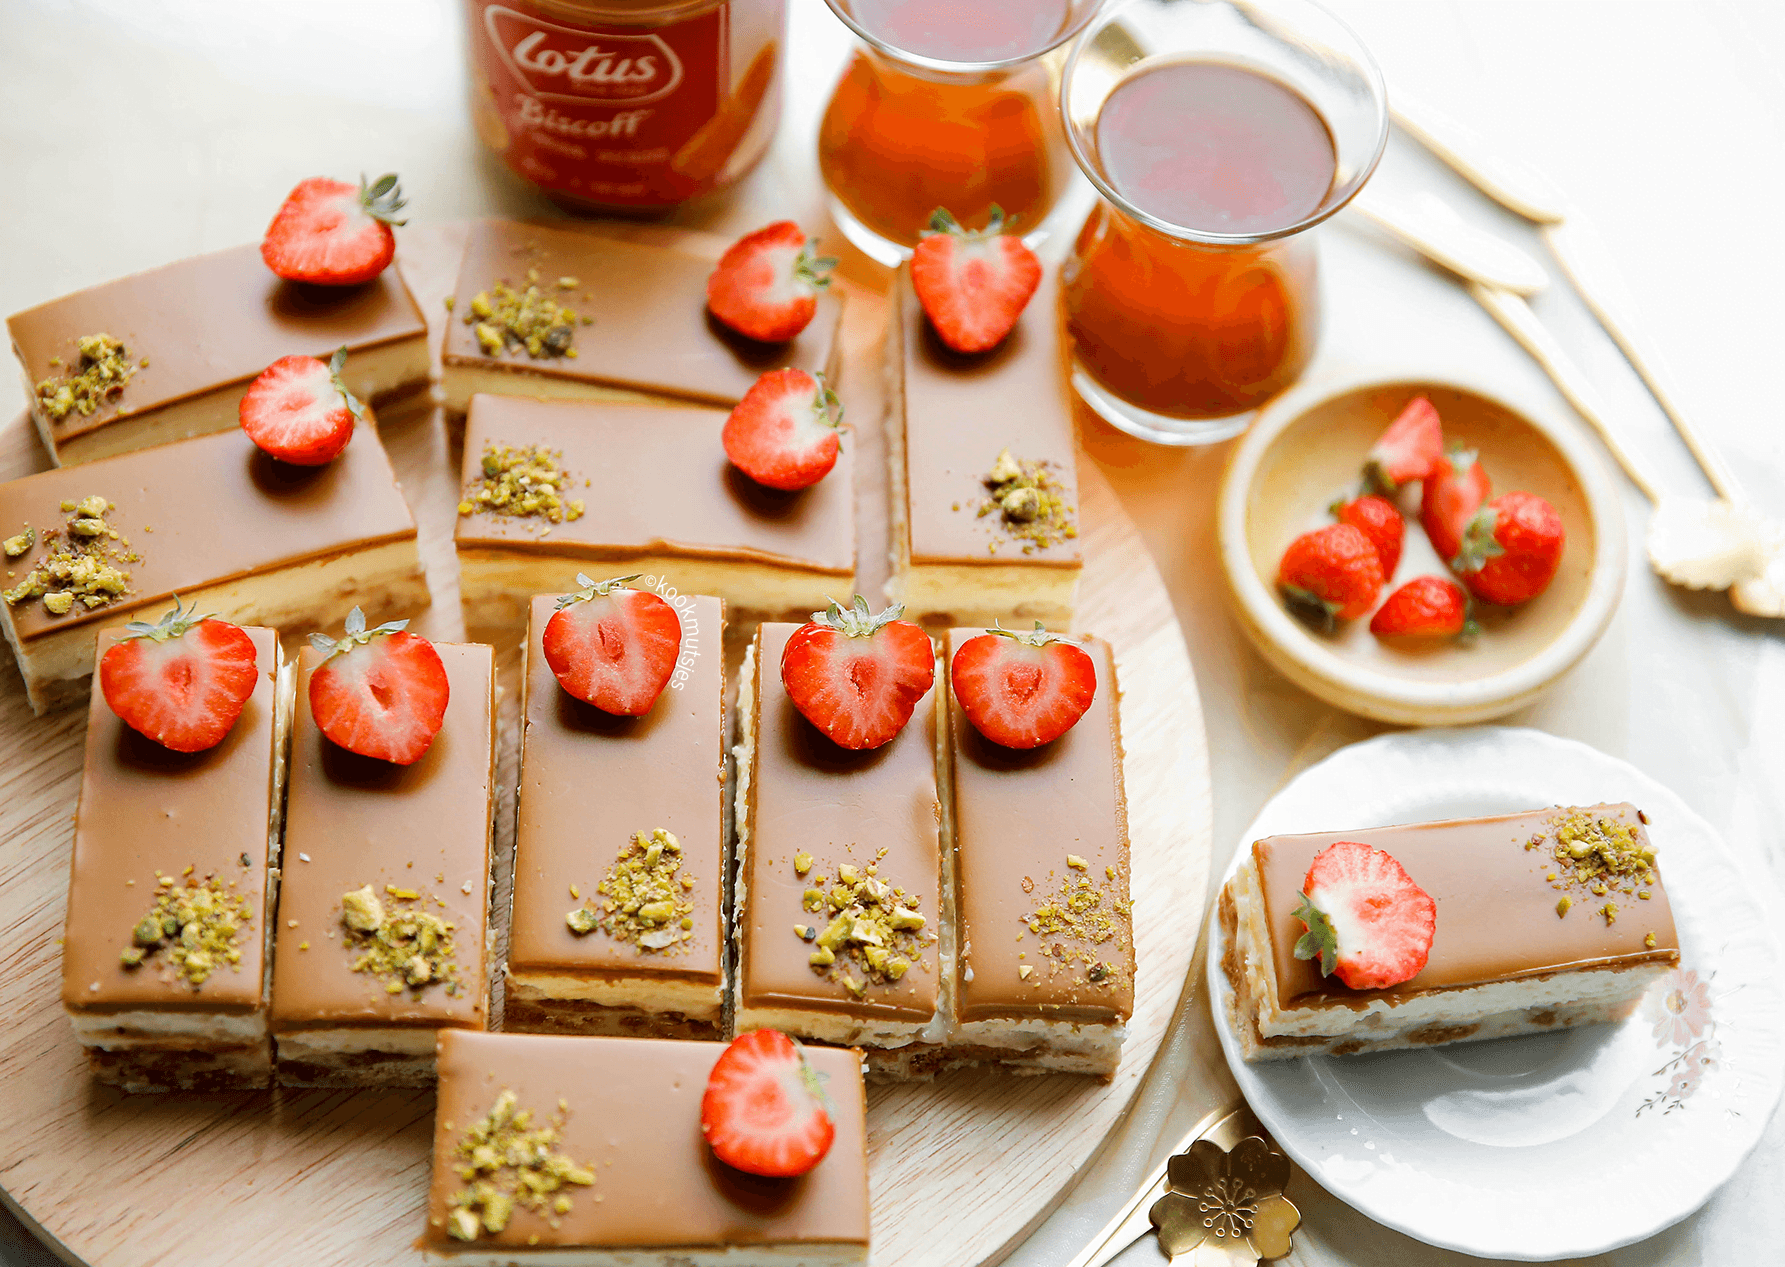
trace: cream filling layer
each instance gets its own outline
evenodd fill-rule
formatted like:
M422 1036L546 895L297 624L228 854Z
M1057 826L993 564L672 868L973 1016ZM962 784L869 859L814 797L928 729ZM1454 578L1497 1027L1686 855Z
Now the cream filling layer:
M58 465L71 465L233 428L239 425L239 404L252 380L229 384L139 413L125 413L92 430L54 444L48 420L39 414L34 389L27 392L39 432ZM381 397L425 388L429 378L429 353L425 333L413 337L350 352L342 381L359 400L370 403ZM123 398L128 403L128 387Z
M1584 1007L1609 1012L1639 996L1669 964L1658 962L1558 970L1552 976L1506 980L1435 990L1398 999L1349 1000L1291 1008L1282 1008L1256 863L1250 856L1230 883L1236 910L1235 947L1243 968L1246 995L1237 1004L1248 1009L1262 1037L1317 1039L1355 1036L1375 1041L1427 1028L1466 1026L1516 1012Z
M907 618L919 620L947 618L951 624L990 626L994 620L1040 620L1048 627L1063 630L1070 626L1081 569L1048 566L995 564L979 565L926 564L912 566L908 561L887 582L888 599L905 604Z
M552 1267L830 1267L834 1264L861 1263L867 1261L867 1244L858 1242L791 1242L783 1244L739 1246L670 1246L641 1248L605 1248L548 1246L482 1246L468 1243L464 1249L424 1248L424 1261L453 1264L457 1267L514 1267L518 1264L543 1263Z
M431 1062L436 1046L437 1030L434 1026L419 1026L405 1027L349 1027L296 1031L275 1035L279 1059L327 1064L340 1057L370 1052L388 1053L411 1057L427 1057Z
M557 974L516 972L511 966L508 972L508 996L512 999L586 1002L607 1007L630 1008L653 1013L679 1013L691 1019L719 1018L724 1004L724 991L722 983L641 977L610 979Z
M181 600L234 623L279 628L323 625L342 618L355 604L366 608L368 620L427 607L428 593L415 537L408 538L282 567L227 581L181 590ZM31 638L21 649L10 609L3 609L5 634L19 660L35 708L42 709L40 684L81 679L91 673L99 623L93 622ZM135 606L118 604L116 617L170 608L171 600Z
M207 1045L234 1046L265 1039L267 1032L267 1017L264 1009L247 1014L145 1009L107 1013L69 1013L76 1035L83 1045L109 1050L122 1050L141 1046L195 1048Z
M549 553L461 545L458 550L461 595L466 623L476 628L507 624L523 616L532 595L573 590L576 572L593 570L597 577L619 571L642 574L641 586L654 588L661 582L679 593L717 596L727 604L728 620L746 613L770 616L795 615L804 620L811 611L825 608L832 594L841 600L853 591L853 574L830 571L792 561L784 565L745 560L711 559L688 555L642 554L598 557L565 545Z

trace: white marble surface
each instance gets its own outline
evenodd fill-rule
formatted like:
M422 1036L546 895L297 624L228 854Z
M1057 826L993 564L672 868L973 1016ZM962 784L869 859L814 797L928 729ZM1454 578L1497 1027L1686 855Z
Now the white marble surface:
M283 193L303 174L401 171L418 222L489 212L543 214L543 205L479 152L464 116L456 0L154 0L0 0L0 313L182 255L256 239ZM1785 199L1785 8L1772 0L1331 0L1377 54L1389 81L1456 116L1551 177L1607 239L1690 408L1769 511L1785 517L1785 414L1772 375L1785 343L1785 256L1776 221ZM1721 831L1772 900L1785 873L1785 627L1734 616L1721 596L1687 595L1655 581L1634 550L1625 601L1606 639L1547 699L1509 720L1593 743L1663 781ZM1215 569L1211 510L1223 452L1165 452L1105 431L1086 438L1166 573L1197 670L1215 765L1217 865L1274 787L1335 748L1384 729L1321 706L1275 675L1245 645L1227 613ZM1463 361L1529 391L1549 391L1536 369L1455 284L1343 216L1323 233L1328 312L1321 366L1365 362L1398 373ZM677 218L728 233L785 215L822 223L811 136L848 41L820 0L792 0L788 118L770 158L732 199ZM1757 1154L1701 1213L1641 1244L1591 1261L1622 1266L1773 1261L1785 1237L1785 1115L1777 1117ZM1541 295L1533 305L1610 400L1617 422L1674 486L1703 492L1702 480L1635 378L1577 301L1566 292ZM1092 1177L1010 1262L1035 1267L1065 1261L1177 1122L1168 1067ZM1314 1191L1290 1263L1395 1265L1469 1262L1388 1233ZM1397 134L1377 178L1386 189L1432 189L1468 218L1541 252L1535 236ZM0 1266L39 1267L54 1261L0 1213ZM23 406L17 380L0 374L0 418ZM1641 539L1647 505L1626 490L1632 541ZM1127 1266L1163 1260L1149 1241L1123 1257Z

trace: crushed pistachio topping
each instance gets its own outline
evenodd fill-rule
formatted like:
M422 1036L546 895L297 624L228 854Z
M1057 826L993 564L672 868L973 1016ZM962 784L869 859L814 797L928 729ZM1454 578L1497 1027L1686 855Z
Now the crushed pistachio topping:
M23 556L41 541L43 552L18 584L0 594L10 606L41 597L48 613L66 616L78 603L90 610L110 604L129 590L131 574L119 565L141 561L126 538L104 518L116 506L97 494L77 500L64 500L59 506L65 517L65 524L38 532L31 527L4 542L8 558Z
M1001 451L989 472L981 478L989 495L978 505L977 516L983 518L996 514L1001 527L1020 544L1024 555L1078 536L1078 530L1073 517L1077 509L1066 501L1064 487L1051 462L1018 460L1007 448ZM989 542L989 551L996 554L1000 541Z
M1060 876L1056 897L1039 903L1032 912L1022 917L1024 925L1044 942L1040 954L1051 961L1050 977L1065 971L1080 971L1089 983L1113 987L1122 975L1108 951L1120 952L1127 927L1123 917L1131 904L1117 897L1109 868L1102 880L1093 875L1084 859L1068 854L1066 874ZM1094 947L1109 947L1101 957ZM1025 893L1034 886L1025 884Z
M1556 906L1558 917L1566 917L1574 901L1567 891L1602 898L1614 894L1648 897L1648 888L1657 882L1654 850L1644 845L1638 826L1611 817L1594 815L1583 809L1561 810L1545 824L1547 831L1532 835L1524 846L1525 851L1547 850L1557 865L1544 876L1551 887L1565 892ZM1619 907L1615 901L1595 905L1592 913L1603 917L1608 926L1615 921Z
M627 842L597 888L593 907L586 905L569 911L565 919L572 932L583 936L598 929L645 952L669 952L694 938L693 904L688 895L696 880L692 873L681 874L684 859L680 842L673 833L659 827L649 832L639 831Z
M528 269L526 288L518 290L503 279L473 296L463 322L474 327L474 334L485 355L502 356L511 346L524 349L530 358L576 357L576 349L572 346L578 314L541 289L537 269Z
M252 923L253 909L247 896L230 893L225 883L215 876L197 877L189 865L180 879L158 872L154 904L132 930L131 945L119 956L124 969L138 969L159 952L175 977L186 981L196 992L213 972L226 965L235 969L243 955L237 943L243 929Z
M922 896L889 883L878 874L883 851L864 867L846 863L836 866L836 882L828 886L825 874L812 874L802 900L804 910L829 919L820 926L795 925L796 936L815 945L808 958L816 975L842 985L853 997L863 997L870 985L888 986L898 982L938 937L928 926L928 918L918 910ZM797 865L803 853L795 859L795 874L805 878L812 864L802 871Z
M399 994L406 986L418 993L430 985L442 983L448 995L457 995L460 990L453 938L454 925L419 907L427 901L419 892L387 884L384 892L392 905L388 908L369 884L342 896L341 922L344 927L343 946L356 954L351 970L368 973L384 981L387 993Z
M124 345L108 334L99 333L78 338L80 357L72 372L43 380L36 385L36 396L43 413L53 421L60 421L73 411L88 417L119 393L140 367L132 363ZM145 358L140 365L147 367Z
M503 1089L488 1114L464 1132L453 1149L453 1164L465 1185L449 1199L448 1234L459 1241L475 1241L482 1232L494 1236L505 1230L517 1205L549 1219L553 1228L573 1208L568 1187L594 1185L594 1165L579 1165L557 1150L567 1111L561 1100L558 1112L545 1123L534 1127L532 1110L518 1109L514 1091Z
M539 517L553 524L581 519L586 505L581 498L566 498L562 492L572 481L560 467L561 452L536 446L514 447L490 441L481 459L481 476L467 487L458 508L460 516L483 512L511 518Z

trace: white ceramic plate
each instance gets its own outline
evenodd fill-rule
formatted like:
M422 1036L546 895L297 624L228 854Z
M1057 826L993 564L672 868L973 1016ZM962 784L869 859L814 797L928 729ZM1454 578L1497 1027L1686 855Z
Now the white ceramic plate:
M1595 1254L1648 1237L1698 1209L1756 1146L1785 1083L1785 998L1780 951L1756 897L1722 839L1671 792L1623 761L1532 729L1484 728L1393 733L1345 748L1297 777L1265 806L1242 843L1269 835L1515 812L1561 804L1630 800L1647 813L1678 928L1683 960L1624 1023L1549 1034L1343 1058L1319 1056L1247 1065L1227 1020L1231 992L1219 968L1226 942L1217 920L1208 961L1210 993L1225 1055L1249 1104L1286 1153L1329 1191L1373 1219L1427 1243L1482 1257L1540 1261Z

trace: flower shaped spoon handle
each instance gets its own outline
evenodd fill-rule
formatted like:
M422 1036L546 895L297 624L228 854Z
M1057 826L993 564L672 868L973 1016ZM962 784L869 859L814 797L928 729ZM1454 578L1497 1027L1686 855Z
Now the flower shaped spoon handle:
M1204 1119L1183 1142L1188 1146L1157 1169L1141 1191L1067 1267L1102 1267L1149 1230L1157 1231L1161 1249L1178 1262L1201 1267L1254 1267L1261 1259L1281 1257L1289 1251L1291 1234L1299 1225L1300 1213L1282 1194L1290 1174L1290 1163L1256 1132L1259 1128L1249 1111L1237 1103Z

